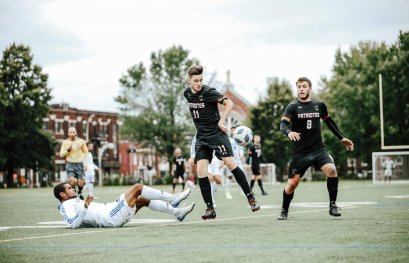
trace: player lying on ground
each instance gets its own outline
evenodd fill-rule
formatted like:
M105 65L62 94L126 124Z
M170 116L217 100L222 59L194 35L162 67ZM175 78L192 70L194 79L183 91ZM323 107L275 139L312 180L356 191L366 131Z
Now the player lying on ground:
M54 194L56 198L60 200L59 210L69 228L90 227L119 227L130 221L132 216L141 208L145 206L153 210L173 215L180 221L184 220L185 216L193 210L195 202L186 207L181 208L177 208L181 202L187 198L190 193L190 189L177 194L171 194L163 191L157 190L141 184L136 184L130 187L126 192L121 194L115 202L105 204L93 202L93 196L87 196L85 201L78 199L74 188L68 183L60 183L54 187Z

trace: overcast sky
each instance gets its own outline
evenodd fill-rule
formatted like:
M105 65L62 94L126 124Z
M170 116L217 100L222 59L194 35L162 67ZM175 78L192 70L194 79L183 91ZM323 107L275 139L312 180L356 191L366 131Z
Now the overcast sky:
M180 0L152 0L146 1L122 0L0 0L0 47L2 51L13 42L29 45L34 56L34 63L42 66L44 72L49 75L49 85L53 90L53 103L68 102L70 106L83 109L118 112L118 106L114 101L120 90L118 79L129 67L140 62L148 66L150 53L166 49L174 45L180 45L191 51L190 56L199 59L207 72L217 72L217 80L223 83L226 79L226 71L231 70L231 80L239 93L253 103L265 94L267 77L278 77L294 83L298 76L308 76L313 82L313 88L318 88L318 82L321 76L330 77L336 49L340 48L345 51L360 41L369 41L395 43L400 30L409 31L409 0L341 0L337 1L319 0L208 0L202 1Z

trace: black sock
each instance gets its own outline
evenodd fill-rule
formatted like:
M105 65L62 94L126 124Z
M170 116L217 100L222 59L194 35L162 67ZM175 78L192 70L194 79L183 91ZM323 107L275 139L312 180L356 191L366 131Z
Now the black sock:
M329 194L330 203L335 203L337 198L338 186L338 177L328 177L327 180L327 187Z
M288 211L290 203L293 198L294 194L294 192L290 194L287 194L284 189L283 194L283 198L282 209L286 211Z
M264 190L262 184L262 180L260 179L256 180L258 181L258 184L262 192L264 192Z
M183 181L182 186L182 191L183 191L185 187L185 183Z
M83 186L82 188L82 186L78 186L78 190L79 188L78 193L80 196L82 193Z
M204 202L206 203L207 207L213 209L212 195L211 191L211 187L210 182L208 177L203 177L205 178L199 178L199 184Z
M255 183L255 181L253 178L250 183L250 189L252 189Z
M176 185L175 183L172 183L173 191L174 193Z
M231 171L231 172L235 178L236 182L238 183L248 199L254 199L254 196L247 181L246 177L243 171L238 167L235 168L235 169Z

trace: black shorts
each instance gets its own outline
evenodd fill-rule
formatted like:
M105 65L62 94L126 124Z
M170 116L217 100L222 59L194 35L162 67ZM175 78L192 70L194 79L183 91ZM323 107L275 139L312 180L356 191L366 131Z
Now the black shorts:
M233 153L230 141L228 135L220 130L219 129L216 133L212 134L207 134L203 135L198 133L195 148L195 163L200 160L207 159L210 163L213 157L213 152L215 152L216 158L221 159L227 157L232 157Z
M334 163L333 159L325 148L320 148L308 153L302 153L294 154L290 156L289 164L288 177L291 178L296 174L298 174L302 177L308 168L312 165L314 165L316 169L320 169L324 165L328 163Z
M252 174L256 176L261 175L260 170L260 165L253 165L255 166L251 166L252 172Z
M173 177L174 179L178 179L180 176L183 180L184 178L184 176L185 172L175 172Z

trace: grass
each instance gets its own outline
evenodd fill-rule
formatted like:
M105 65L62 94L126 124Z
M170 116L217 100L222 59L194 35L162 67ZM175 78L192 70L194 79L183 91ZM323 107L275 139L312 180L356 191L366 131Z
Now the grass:
M193 212L187 216L184 222L175 221L172 216L155 212L145 208L139 211L134 217L135 221L120 228L85 228L72 230L59 223L63 220L57 209L58 201L53 197L52 188L30 189L0 189L0 262L225 262L409 262L409 185L400 184L382 185L374 185L369 182L340 180L338 202L341 208L342 216L338 218L328 216L328 195L325 182L302 182L296 191L290 210L288 221L275 220L281 205L283 184L277 186L265 185L269 196L261 196L257 185L254 189L258 201L264 207L258 212L252 213L238 188L234 188L233 199L229 200L225 198L223 188L216 193L217 210L217 220L204 221L199 218L205 209L199 189L194 190L188 200L196 202L196 206ZM96 187L97 202L113 202L126 187ZM155 222L142 223L141 219L155 219ZM159 189L169 191L172 186L160 186Z

